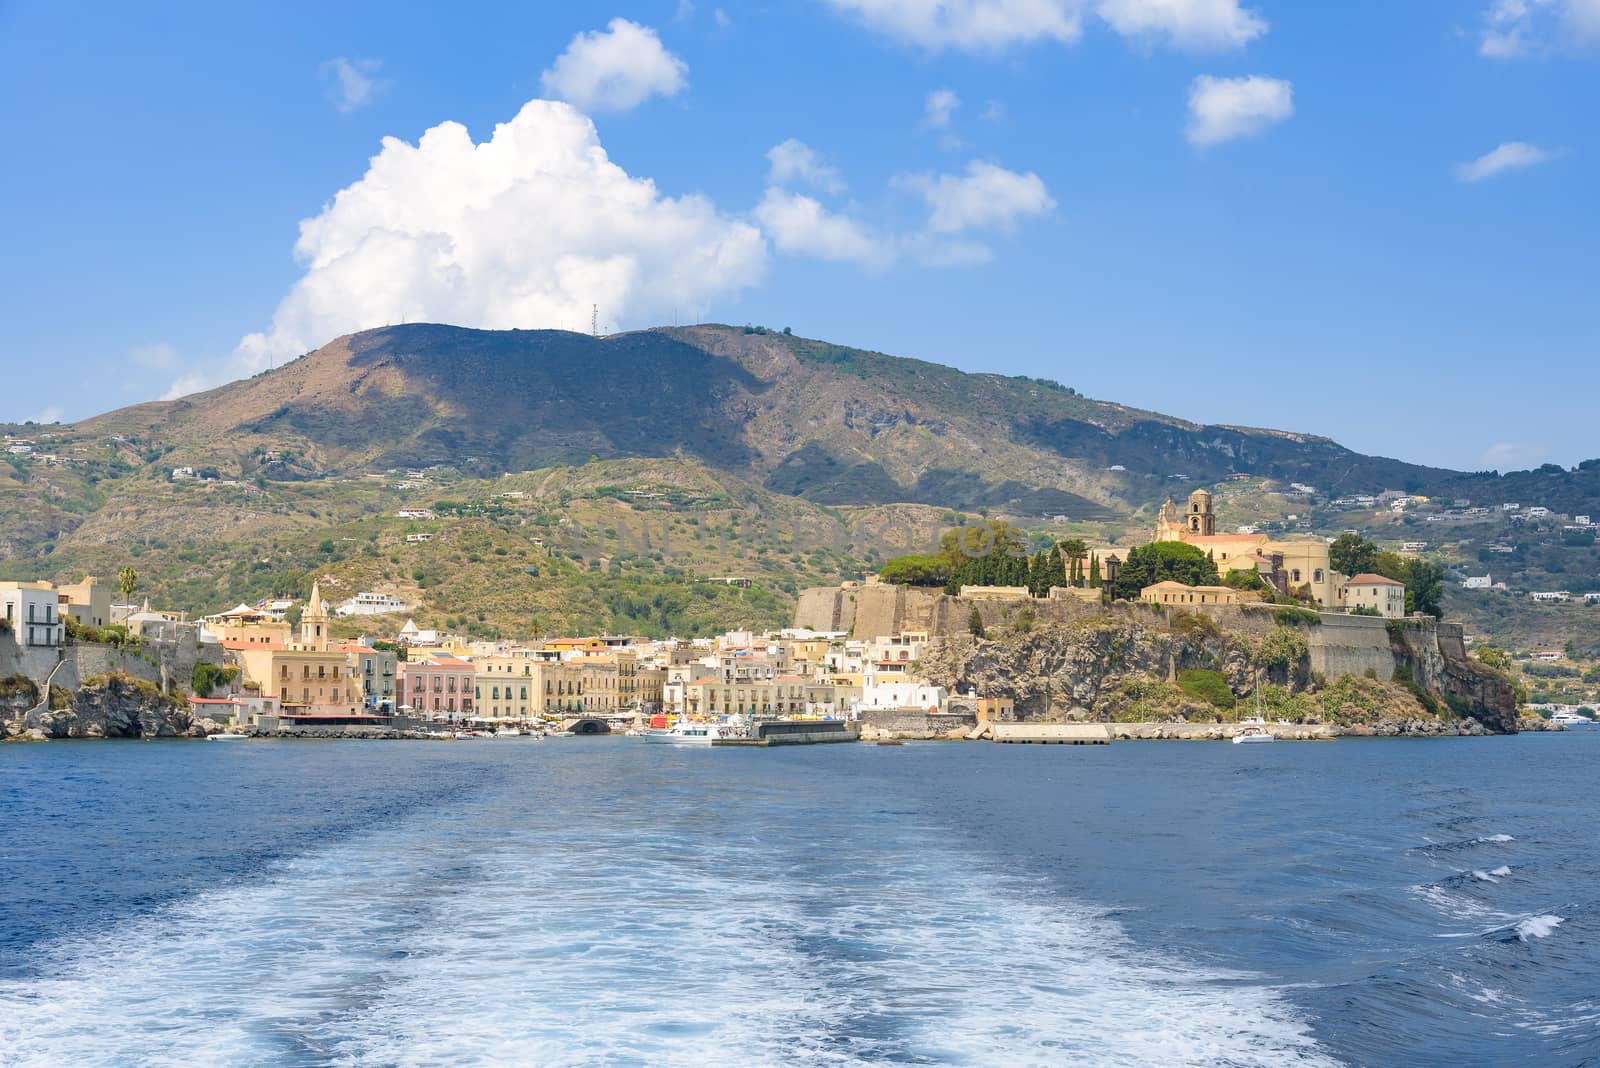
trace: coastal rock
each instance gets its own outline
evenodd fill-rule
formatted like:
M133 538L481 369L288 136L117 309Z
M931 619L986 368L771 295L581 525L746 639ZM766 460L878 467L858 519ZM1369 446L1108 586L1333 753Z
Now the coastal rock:
M1159 723L1184 726L1174 737L1228 737L1227 723L1252 714L1257 700L1269 720L1319 729L1306 737L1327 737L1342 733L1399 737L1463 736L1516 732L1515 696L1509 680L1464 655L1458 629L1429 619L1408 619L1378 632L1375 654L1392 664L1393 679L1374 669L1327 678L1310 671L1317 624L1304 619L1252 619L1241 628L1186 612L1136 614L1118 610L1067 622L1046 622L990 640L960 633L932 644L917 666L929 679L953 692L1012 698L1017 720ZM1165 737L1172 731L1137 736Z
M150 682L118 673L92 678L73 692L53 687L50 698L42 707L37 703L18 713L11 704L0 710L7 718L0 723L5 732L38 740L72 738L174 737L189 731L193 723L189 711Z

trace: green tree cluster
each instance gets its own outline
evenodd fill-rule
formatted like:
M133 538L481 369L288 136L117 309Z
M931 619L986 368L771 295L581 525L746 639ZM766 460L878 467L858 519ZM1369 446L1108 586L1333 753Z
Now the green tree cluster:
M1220 581L1217 567L1211 556L1197 547L1181 542L1158 542L1132 548L1116 577L1113 592L1115 599L1137 600L1144 588L1155 583L1170 580L1189 585L1217 585Z

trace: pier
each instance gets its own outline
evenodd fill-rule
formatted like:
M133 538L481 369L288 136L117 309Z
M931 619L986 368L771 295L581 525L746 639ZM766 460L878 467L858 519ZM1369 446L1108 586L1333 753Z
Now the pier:
M747 747L762 747L857 742L861 736L859 730L842 721L823 720L819 721L783 721L756 723L752 737L719 739L712 741L712 746Z
M999 743L1012 744L1104 745L1111 743L1112 737L1109 725L1095 723L1085 724L1004 723L986 722L967 735L968 740L988 740Z

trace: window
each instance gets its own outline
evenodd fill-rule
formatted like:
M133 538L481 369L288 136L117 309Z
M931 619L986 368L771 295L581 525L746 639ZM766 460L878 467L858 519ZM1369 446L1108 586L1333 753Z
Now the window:
M1313 581L1319 583L1323 582L1324 574L1322 569L1318 568L1313 571Z

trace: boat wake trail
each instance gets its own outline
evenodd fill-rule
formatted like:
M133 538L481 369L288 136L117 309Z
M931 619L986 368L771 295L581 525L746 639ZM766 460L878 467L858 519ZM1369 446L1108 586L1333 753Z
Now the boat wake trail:
M291 862L263 881L199 895L99 937L43 946L38 978L0 985L0 1047L15 1066L118 1062L146 1065L337 1065L626 1064L715 1066L760 1063L1154 1064L1317 1065L1333 1063L1310 1037L1310 1026L1279 991L1250 975L1206 968L1134 943L1109 915L1030 882L983 870L913 826L874 835L870 853L826 828L764 834L680 814L623 830L611 823L577 835L488 819L469 829L426 816Z

